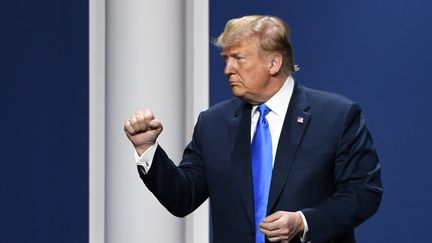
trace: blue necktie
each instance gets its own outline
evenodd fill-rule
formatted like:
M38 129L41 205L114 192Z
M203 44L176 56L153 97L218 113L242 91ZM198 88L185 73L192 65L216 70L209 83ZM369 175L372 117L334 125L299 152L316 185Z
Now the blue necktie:
M264 104L260 104L257 108L260 114L256 127L251 146L252 168L253 182L255 215L256 237L255 243L261 243L265 242L265 237L259 230L259 224L266 215L268 198L272 171L272 147L271 136L267 119L264 117L269 113L270 109Z

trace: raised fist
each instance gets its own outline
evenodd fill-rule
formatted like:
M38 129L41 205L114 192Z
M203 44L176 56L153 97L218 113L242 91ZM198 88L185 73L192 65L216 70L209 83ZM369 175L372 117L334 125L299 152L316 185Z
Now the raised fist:
M128 138L134 146L136 151L140 155L146 151L150 147L155 144L157 138L163 129L161 122L157 119L155 119L154 115L151 111L147 110L143 112L139 111L137 112L126 120L124 124L124 130Z

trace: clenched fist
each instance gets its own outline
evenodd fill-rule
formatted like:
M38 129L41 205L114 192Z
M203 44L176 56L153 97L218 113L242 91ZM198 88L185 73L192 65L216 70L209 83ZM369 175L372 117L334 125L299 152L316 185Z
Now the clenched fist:
M154 115L151 111L147 110L143 112L139 111L137 112L126 120L124 124L124 130L128 138L132 143L134 145L135 149L139 155L143 154L148 148L155 144L157 138L163 129L161 122L157 119L155 119Z

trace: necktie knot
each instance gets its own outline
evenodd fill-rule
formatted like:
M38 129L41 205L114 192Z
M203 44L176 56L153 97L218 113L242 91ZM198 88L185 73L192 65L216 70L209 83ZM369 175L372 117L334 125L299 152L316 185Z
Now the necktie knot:
M258 123L262 123L263 125L267 126L267 119L265 118L268 113L270 112L270 108L266 105L265 104L261 104L259 105L258 105L257 109L260 113L259 120L258 118Z
M260 113L260 117L261 116L265 117L270 111L270 109L267 105L263 104L259 104L261 105L258 105L257 109Z

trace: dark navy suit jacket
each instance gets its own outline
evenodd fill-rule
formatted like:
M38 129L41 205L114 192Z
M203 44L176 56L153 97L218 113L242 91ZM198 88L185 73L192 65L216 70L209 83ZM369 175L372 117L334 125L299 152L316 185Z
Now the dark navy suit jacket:
M380 177L380 167L373 143L358 105L340 95L314 90L295 84L292 96L281 133L274 164L268 203L268 215L280 210L287 211L301 210L306 217L309 228L309 238L313 243L326 242L354 242L354 228L375 213L380 203L382 194L382 185ZM152 166L146 175L139 165L138 170L145 184L172 214L182 217L192 212L209 197L212 213L213 243L253 243L255 235L251 162L250 153L251 105L237 98L233 99L220 103L201 113L196 124L192 140L185 150L182 161L178 167L171 161L161 147L157 148Z

